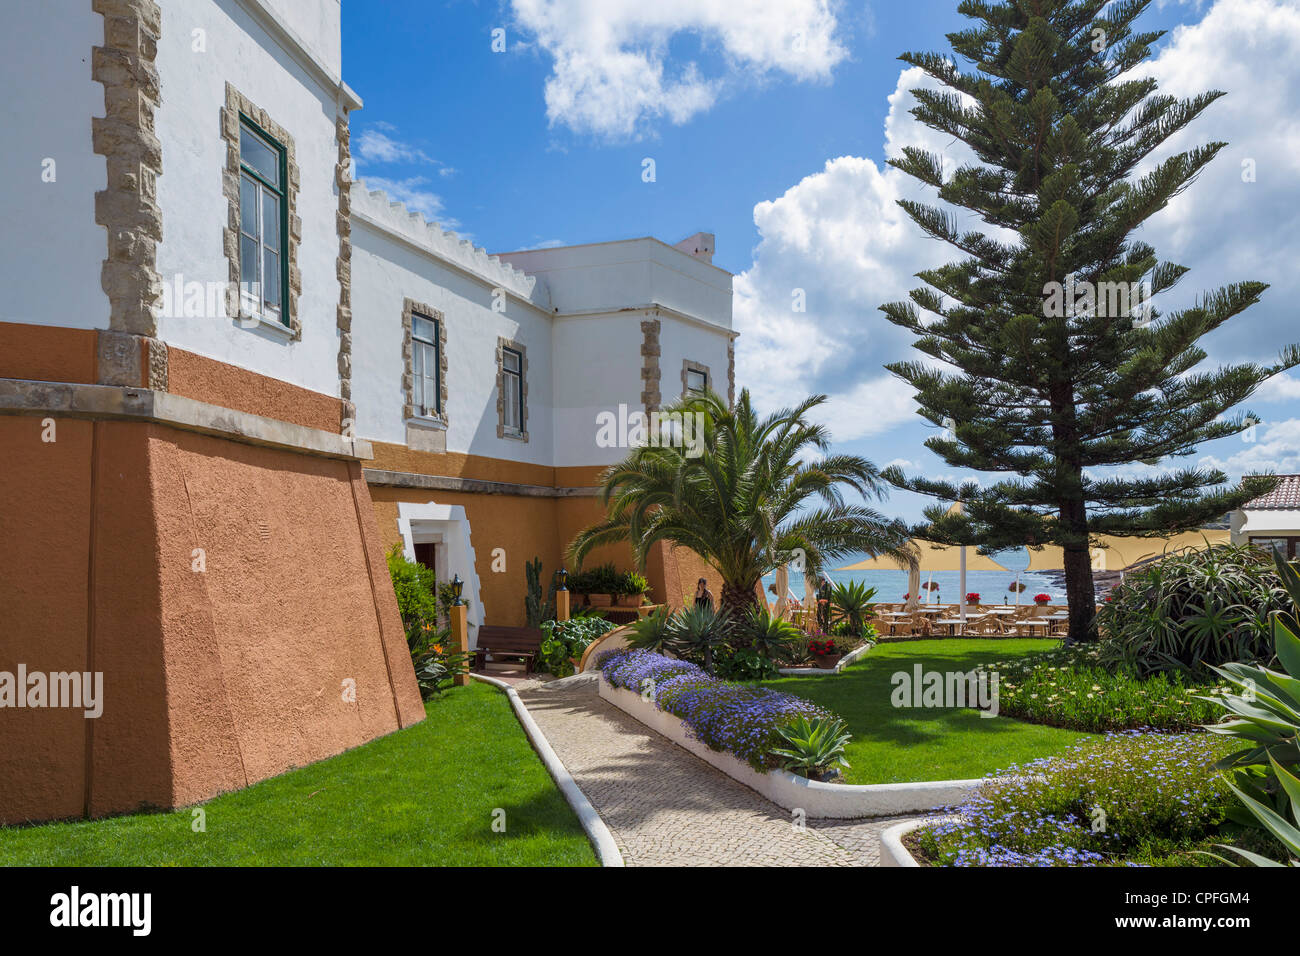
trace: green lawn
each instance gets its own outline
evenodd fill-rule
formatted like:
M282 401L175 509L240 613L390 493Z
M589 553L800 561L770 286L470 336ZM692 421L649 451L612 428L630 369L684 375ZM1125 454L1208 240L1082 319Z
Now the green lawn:
M192 832L193 809L19 828L0 828L0 865L445 865L530 866L596 865L595 857L579 823L530 746L503 693L476 682L426 703L427 720L354 750L206 802L206 832ZM493 832L493 810L505 810L505 833Z
M815 701L845 718L854 737L846 751L851 768L845 771L846 783L859 784L974 778L1027 760L1055 753L1087 735L1064 729L1027 723L1006 717L987 718L970 709L896 708L891 704L891 675L901 670L909 673L918 661L926 671L966 671L991 660L1006 660L1051 649L1057 641L1040 639L946 639L879 644L858 661L834 677L790 677L764 683Z

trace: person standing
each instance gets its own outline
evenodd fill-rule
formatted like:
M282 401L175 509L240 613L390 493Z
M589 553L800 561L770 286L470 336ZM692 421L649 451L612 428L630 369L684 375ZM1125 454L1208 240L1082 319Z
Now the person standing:
M701 607L711 609L714 607L714 596L708 587L706 578L702 577L698 579L695 595L695 599L694 604L697 609Z

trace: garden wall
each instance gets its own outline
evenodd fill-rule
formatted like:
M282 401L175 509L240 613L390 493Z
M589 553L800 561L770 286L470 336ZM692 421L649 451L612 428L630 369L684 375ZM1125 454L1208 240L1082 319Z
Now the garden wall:
M92 720L69 708L0 710L0 823L186 805L337 753L422 719L424 714L359 463L246 444L151 423L60 419L55 443L40 442L40 417L0 416L0 446L11 450L11 462L0 475L0 581L5 581L7 622L0 648L0 670L103 672L103 715Z

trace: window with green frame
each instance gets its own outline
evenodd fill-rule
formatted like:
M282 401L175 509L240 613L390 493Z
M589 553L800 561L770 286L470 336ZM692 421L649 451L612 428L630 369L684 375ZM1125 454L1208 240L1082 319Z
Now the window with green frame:
M411 333L412 343L412 353L413 403L418 414L431 417L441 415L441 383L440 338L438 320L413 312Z
M285 248L288 229L288 214L285 185L287 178L286 151L282 145L246 117L241 116L240 131L240 267L241 311L288 326L288 261Z

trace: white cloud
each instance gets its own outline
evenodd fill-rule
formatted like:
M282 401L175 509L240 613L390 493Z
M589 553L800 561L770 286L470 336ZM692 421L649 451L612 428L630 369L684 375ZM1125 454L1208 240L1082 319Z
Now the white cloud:
M429 184L428 177L416 176L401 178L366 176L363 183L364 187L383 190L391 200L401 202L410 210L422 213L430 222L436 222L445 229L456 230L460 225L458 221L445 215L443 199L438 195L425 187ZM462 233L462 238L469 238Z
M515 21L554 62L544 91L549 121L604 138L629 138L645 132L650 123L663 118L677 125L710 108L726 90L745 80L777 73L802 81L828 79L834 66L849 54L837 35L840 0L749 0L742 6L725 0L511 0ZM697 61L677 62L669 47L686 35L698 39L704 55L722 61L709 76Z
M368 128L361 131L357 137L353 147L358 159L381 163L434 163L435 161L422 150L410 144L406 143L373 128ZM383 124L386 129L393 130L391 124Z
M1240 443L1240 450L1224 457L1206 456L1198 460L1200 466L1219 468L1228 474L1231 480L1235 481L1245 474L1271 473L1288 474L1300 472L1300 417L1257 425L1253 442L1247 440L1249 432L1229 440Z
M890 167L882 168L870 159L847 156L829 160L821 171L804 178L777 199L758 203L753 214L761 237L750 269L735 278L735 321L741 335L737 342L738 379L750 388L762 408L792 403L812 392L827 392L838 425L831 430L837 440L879 434L916 417L910 386L882 370L882 362L922 357L911 348L913 335L889 323L879 310L881 304L902 299L918 283L915 272L944 260L943 247L926 237L897 204L899 198L923 195L914 181ZM917 68L901 72L885 125L886 152L895 156L908 143L943 153L953 163L966 161L966 148L919 125L908 112L915 102L910 89L935 85ZM801 289L807 311L793 310Z
M1206 339L1213 360L1272 360L1282 344L1300 340L1294 308L1300 294L1300 204L1296 200L1300 171L1300 4L1292 0L1218 0L1197 23L1176 27L1161 53L1139 71L1157 77L1161 93L1185 97L1216 88L1228 93L1189 126L1166 141L1157 158L1213 141L1229 143L1193 185L1148 222L1137 236L1153 245L1158 255L1192 268L1171 296L1169 306L1186 306L1200 293L1234 281L1257 280L1271 283L1261 302ZM1253 164L1255 182L1243 181L1243 164Z
M1266 402L1274 402L1291 401L1300 399L1300 378L1293 374L1283 373L1267 380L1252 397L1251 401Z

